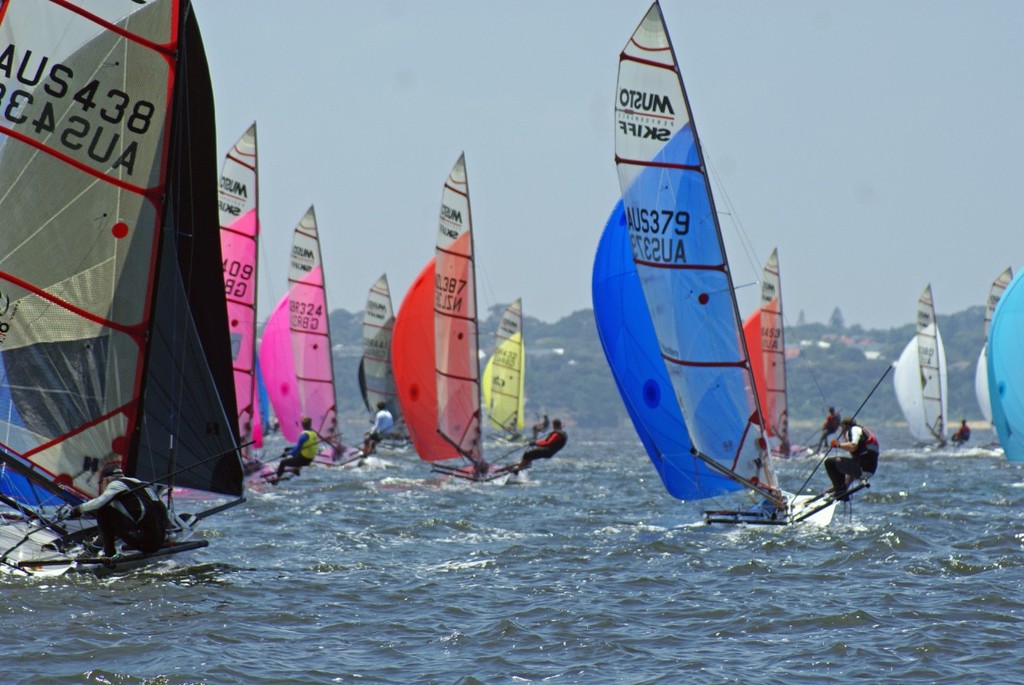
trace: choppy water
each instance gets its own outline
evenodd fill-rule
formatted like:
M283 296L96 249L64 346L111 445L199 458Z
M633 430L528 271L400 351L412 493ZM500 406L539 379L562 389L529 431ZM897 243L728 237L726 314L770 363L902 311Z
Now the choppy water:
M204 533L212 545L184 560L113 578L0 579L0 661L4 683L744 683L777 682L1024 683L1024 659L1019 652L1024 610L1021 511L1024 506L1024 470L996 456L958 456L887 449L872 487L856 497L852 517L839 516L828 528L742 529L697 524L705 503L683 504L668 497L630 431L585 437L576 432L562 455L533 467L528 484L483 486L432 479L426 466L411 456L390 459L393 469L307 470L301 478L251 494L248 504L208 520ZM802 483L814 461L792 461L781 468L786 484ZM820 468L811 485L820 490L828 481ZM883 449L901 439L882 431Z

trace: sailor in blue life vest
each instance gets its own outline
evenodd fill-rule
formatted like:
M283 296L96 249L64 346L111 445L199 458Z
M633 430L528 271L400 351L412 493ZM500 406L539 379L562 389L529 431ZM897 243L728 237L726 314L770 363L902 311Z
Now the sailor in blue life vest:
M954 445L959 446L966 442L970 439L971 431L965 419L963 419L958 431L950 438Z
M561 420L557 418L552 421L552 431L541 440L529 443L535 448L526 452L518 463L508 469L515 474L524 469L528 469L534 460L551 458L567 444L567 435L562 426Z
M375 452L377 444L382 441L385 435L393 429L394 425L394 420L384 401L379 401L376 406L377 410L374 419L374 424L370 431L366 435L362 452L362 456L369 456Z
M837 440L831 440L831 446L850 452L850 457L838 456L825 459L825 467L832 484L831 490L835 499L839 501L850 501L846 491L850 484L858 479L871 477L876 471L880 452L879 443L876 437L866 428L857 424L853 418L844 418L841 422L841 430Z
M278 467L275 483L280 479L286 469L292 468L298 476L302 467L310 465L316 457L319 447L319 435L312 428L312 418L303 416L301 423L303 430L300 434L295 445L289 450L285 451L286 458L282 459Z
M84 514L91 514L96 518L103 545L103 554L107 557L118 558L116 540L123 540L129 548L149 553L159 550L165 544L168 527L168 511L152 487L137 479L125 476L120 466L115 463L104 466L100 472L99 496L74 507L70 511L69 516L74 519Z
M829 437L840 428L840 415L836 412L835 408L830 406L828 409L828 413L822 425L822 432L817 446L815 451L820 453L828 442Z

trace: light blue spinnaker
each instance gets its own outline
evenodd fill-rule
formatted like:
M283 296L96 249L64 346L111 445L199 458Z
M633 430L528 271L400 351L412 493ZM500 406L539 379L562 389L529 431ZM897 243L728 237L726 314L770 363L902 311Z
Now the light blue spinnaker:
M672 496L682 500L702 499L741 488L740 484L711 469L691 453L692 444L660 351L632 255L623 204L621 199L612 211L598 245L592 276L592 296L598 334L615 381L634 426L666 489Z
M988 382L993 424L1008 461L1024 462L1024 353L1020 344L1024 337L1024 271L1018 271L998 302L992 317L987 344L987 362Z

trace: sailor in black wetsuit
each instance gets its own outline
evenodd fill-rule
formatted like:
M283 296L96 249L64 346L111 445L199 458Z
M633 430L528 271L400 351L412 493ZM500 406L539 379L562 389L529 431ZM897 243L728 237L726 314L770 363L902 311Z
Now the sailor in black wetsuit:
M552 423L553 430L542 440L530 443L535 447L525 453L519 463L511 466L509 470L515 473L530 467L533 461L552 457L567 444L567 435L563 429L560 419L555 418Z
M137 479L126 477L118 464L108 464L100 471L99 496L72 508L69 516L76 517L89 512L95 516L103 541L103 554L108 557L113 557L117 554L116 541L121 538L129 547L145 552L155 552L163 546L166 540L168 521L167 509L151 487Z
M854 480L871 477L877 469L880 450L878 440L870 431L859 425L851 418L843 418L841 424L841 431L838 439L831 442L831 446L840 448L850 453L850 457L830 457L825 460L825 467L832 484L832 490L837 501L849 501L846 491Z

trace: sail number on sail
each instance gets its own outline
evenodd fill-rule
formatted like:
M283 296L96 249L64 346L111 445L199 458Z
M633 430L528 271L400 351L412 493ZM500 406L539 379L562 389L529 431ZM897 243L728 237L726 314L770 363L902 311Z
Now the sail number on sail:
M240 298L245 297L252 278L254 269L252 265L242 264L235 260L230 260L224 259L223 265L225 288L225 294L232 297Z
M289 302L290 322L291 328L309 331L317 331L320 329L321 319L323 312L323 306L293 300Z
M688 234L690 218L689 212L631 207L626 207L626 218L630 233L631 244L635 258L642 261L671 264L679 264L686 263L684 244L680 237Z
M781 351L782 331L780 327L766 327L762 326L761 331L762 349L766 351Z
M435 274L435 306L440 310L451 313L461 313L465 303L463 292L469 281L460 279Z
M134 174L139 142L132 140L121 142L120 123L124 123L123 129L138 136L147 134L156 111L156 106L148 100L131 98L124 90L103 86L97 78L74 90L72 83L76 75L71 67L55 61L46 69L51 60L48 56L38 56L35 61L31 50L26 50L18 62L15 44L8 44L0 53L0 77L8 80L16 77L18 83L33 88L31 92L0 82L0 113L4 119L17 127L32 126L36 138L47 141L56 141L66 149L77 152L84 148L88 157L99 165L108 165L111 170L122 168L129 175ZM100 121L76 115L67 116L65 107L58 114L54 107L69 96L85 114L96 108ZM115 150L120 152L111 163ZM103 122L110 124L105 130Z

